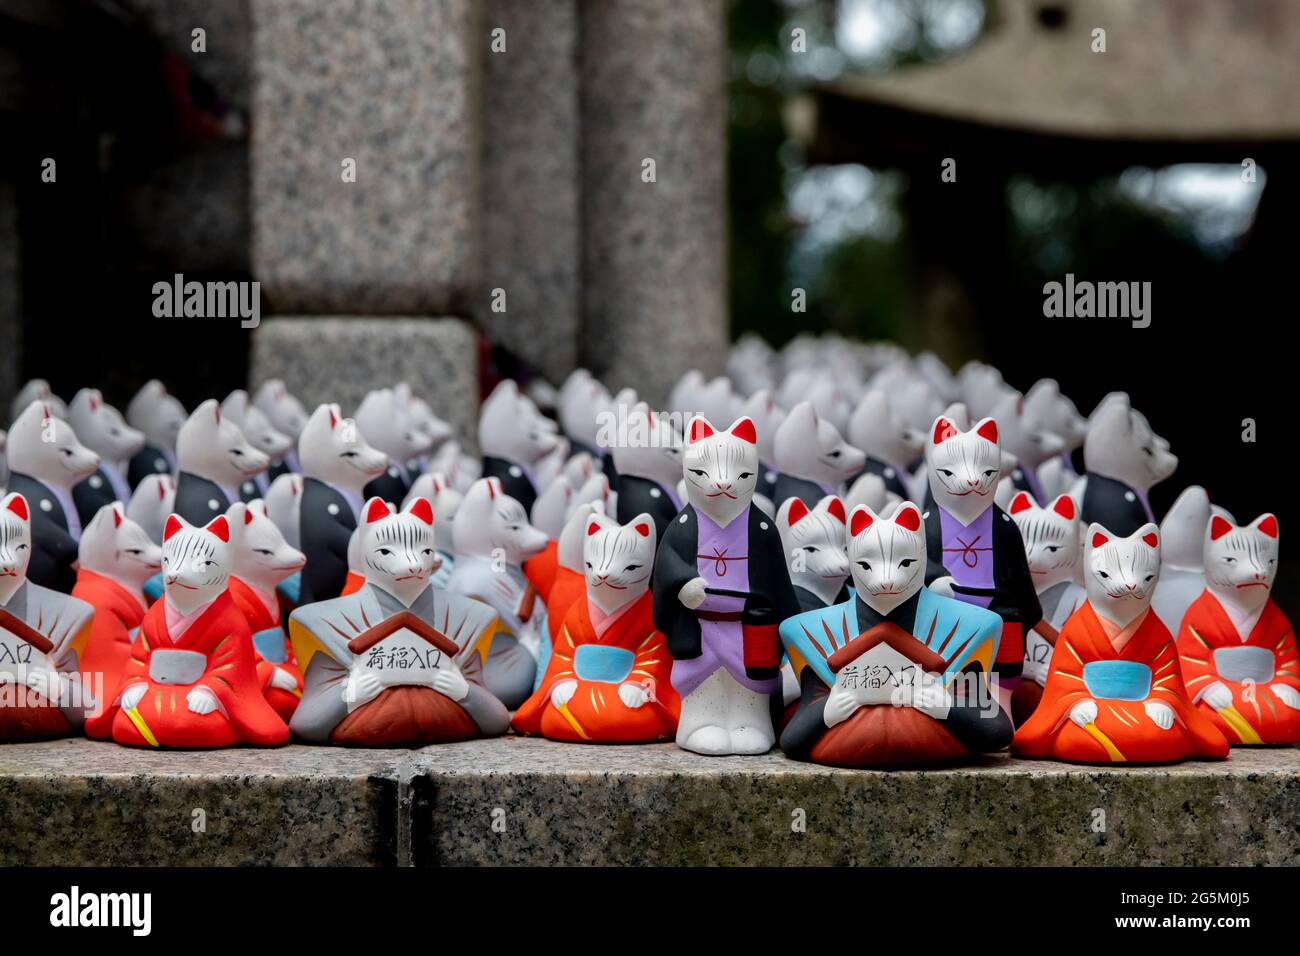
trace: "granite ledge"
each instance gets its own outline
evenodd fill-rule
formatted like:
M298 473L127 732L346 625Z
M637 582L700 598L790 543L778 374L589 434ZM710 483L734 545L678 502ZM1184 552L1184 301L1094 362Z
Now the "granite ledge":
M1234 750L1231 760L1160 767L1086 767L992 756L959 766L895 771L842 770L792 762L781 755L706 759L668 745L596 747L509 737L413 750L353 750L294 745L278 750L156 753L78 739L0 748L0 865L67 863L85 864L640 865L744 864L761 865L1175 865L1300 864L1300 749ZM191 826L195 809L204 810L206 831L195 834Z

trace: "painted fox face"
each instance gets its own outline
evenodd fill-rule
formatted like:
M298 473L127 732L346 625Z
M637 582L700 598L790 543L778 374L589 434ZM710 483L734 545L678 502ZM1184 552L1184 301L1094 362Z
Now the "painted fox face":
M901 470L921 454L924 442L924 434L905 425L894 413L885 390L873 389L866 392L851 416L849 427L850 441L867 455Z
M269 457L251 446L237 424L222 415L216 399L209 399L198 406L181 429L177 439L177 462L180 469L226 487L235 487L244 480L265 471L269 465Z
M1074 402L1060 392L1058 383L1052 379L1040 379L1027 392L1024 399L1026 412L1063 441L1065 451L1071 451L1081 445L1087 432L1087 422L1080 414Z
M128 426L116 408L104 402L98 390L82 389L74 397L68 412L69 421L81 441L104 460L112 462L122 462L134 455L144 446L145 436L141 431Z
M383 472L387 465L387 456L369 445L353 420L343 418L338 405L322 404L312 413L299 438L299 456L304 476L318 479L334 486L359 492L369 480Z
M415 498L403 512L394 512L379 497L372 497L363 508L360 541L361 556L366 580L388 592L409 606L428 585L429 577L441 563L435 547L433 510L427 499Z
M503 380L482 404L479 422L479 444L483 454L530 467L553 450L558 440L551 423L545 422L533 403L520 394L514 382L510 380Z
M176 448L179 432L188 416L181 402L170 394L160 380L154 379L143 385L127 406L126 417L131 426L141 431L150 445L159 448L172 450Z
M279 461L292 446L292 439L285 433L274 428L265 414L251 402L247 393L240 388L231 392L221 404L221 414L237 425L253 447L264 454L272 461Z
M1126 538L1115 537L1099 523L1093 522L1086 531L1085 566L1085 585L1089 601L1097 613L1122 627L1127 625L1149 606L1159 576L1161 559L1159 532L1155 523L1148 523Z
M628 441L613 442L612 453L617 473L649 479L669 488L674 488L682 473L682 459L681 438L668 417L656 414L642 401L633 407L628 415Z
M1026 555L1036 591L1041 592L1059 583L1076 579L1081 561L1080 528L1077 509L1072 498L1067 495L1058 496L1047 508L1038 506L1027 492L1020 491L1011 501L1009 511L1023 538Z
M1145 491L1174 472L1179 459L1169 452L1169 443L1153 432L1145 416L1130 407L1127 395L1115 394L1105 399L1094 415L1084 443L1085 466L1089 472L1120 481L1133 488Z
M272 592L279 583L301 569L305 563L305 554L288 545L279 529L268 516L266 503L259 498L248 504L236 503L226 512L231 525L242 529L236 543L233 570L235 576L265 592Z
M408 413L410 425L421 437L422 453L439 446L453 435L454 431L450 424L436 415L428 402L412 393L410 386L403 381L393 387L397 402L405 404Z
M1004 396L994 409L993 416L999 427L1000 446L1029 468L1036 468L1045 461L1058 455L1065 449L1065 443L1061 437L1052 431L1042 408L1026 403L1018 393L1013 392Z
M835 425L815 411L811 402L804 401L794 406L783 421L774 438L774 464L777 470L795 477L816 482L825 487L837 488L863 467L865 457L862 451L844 441Z
M656 532L653 520L647 513L639 515L624 526L598 512L589 516L583 550L587 595L605 614L610 614L638 599L648 590L654 563Z
M112 503L101 508L85 529L79 543L79 561L81 568L98 573L135 588L142 587L145 581L161 569L161 549L148 536L142 527L127 517L125 507L120 503Z
M707 515L720 526L725 526L750 506L758 476L758 457L755 426L750 418L739 418L727 431L717 432L706 418L697 415L688 425L687 444L683 458L684 476L688 498L692 506Z
M950 417L940 416L934 423L925 455L929 483L937 504L964 524L969 524L993 504L993 494L1000 476L1002 464L997 423L991 418L984 418L968 431L961 431Z
M855 508L849 519L848 556L856 592L865 603L878 613L886 614L919 592L924 585L926 562L926 543L919 510L912 502L903 502L889 518L878 516L865 506Z
M431 501L442 549L449 550L452 546L452 536L455 516L463 499L462 494L450 485L445 476L441 472L426 473L417 478L403 503L405 509L419 496Z
M70 424L54 415L52 409L40 402L32 402L12 425L6 438L6 451L10 469L30 476L51 486L66 489L97 470L100 462L99 456L82 444Z
M0 595L6 603L13 593L26 579L31 553L31 537L30 514L26 499L20 494L15 492L7 495L0 502Z
M792 583L813 592L827 603L839 592L849 574L849 562L845 546L846 534L846 512L842 500L834 495L822 498L811 511L801 499L793 497L786 500L777 511L777 526L784 549Z
M307 412L298 398L288 391L283 381L279 379L270 379L263 383L253 397L253 404L264 413L274 428L287 435L293 440L297 439L305 426L308 419Z
M1250 525L1239 527L1216 513L1211 517L1205 538L1204 557L1207 585L1215 596L1238 607L1257 609L1268 600L1278 567L1279 533L1277 518L1271 514L1260 515Z
M525 560L541 552L548 542L546 535L531 525L523 507L516 499L505 494L497 478L477 480L466 493L458 510L454 530L456 553L492 560L500 560L517 567Z
M219 515L203 527L192 526L176 513L167 518L162 549L162 564L166 597L176 610L186 614L215 599L225 590L233 567L234 551L231 526L225 515Z

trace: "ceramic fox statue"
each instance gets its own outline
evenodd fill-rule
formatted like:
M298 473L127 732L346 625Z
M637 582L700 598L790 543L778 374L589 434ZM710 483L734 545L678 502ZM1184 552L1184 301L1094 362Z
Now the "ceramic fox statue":
M567 609L545 673L535 693L519 708L512 723L516 732L575 742L644 742L669 739L675 734L681 703L669 680L672 664L663 635L654 628L651 612L650 580L654 563L656 533L650 514L640 514L624 525L597 512L589 516L584 545L585 599L574 601Z
M68 409L66 404L58 395L54 394L48 381L41 378L35 378L26 382L12 399L10 411L10 421L15 420L32 403L38 401L49 407L53 417L68 420Z
M52 408L34 401L14 422L8 431L6 449L10 469L9 490L23 495L31 508L31 553L26 572L31 581L41 586L68 593L75 583L75 565L82 528L71 490L81 480L95 473L100 463L97 455L82 444L69 424L55 415Z
M273 428L289 437L292 445L278 462L273 460L267 478L272 481L286 473L298 473L301 469L296 450L296 444L308 420L308 415L300 400L289 391L281 379L269 379L262 384L252 398L253 405L263 413Z
M560 638L566 614L571 606L586 594L584 553L585 541L593 514L606 515L604 502L590 501L578 504L569 515L558 539L549 543L546 549L524 562L523 569L528 581L546 606L546 625L552 649Z
M220 406L222 416L235 424L252 446L266 456L271 466L282 461L294 443L292 438L272 426L265 414L251 402L247 392L242 389L236 389L229 394ZM267 470L245 479L240 485L239 492L242 499L246 502L266 495L271 479Z
M125 502L130 500L132 488L126 478L128 461L145 445L143 433L127 425L118 411L103 401L100 391L82 388L74 397L68 411L68 419L81 442L100 457L99 469L73 487L73 498L80 524L85 527L104 505L117 501Z
M1022 536L1028 565L1043 613L1043 620L1034 628L1025 633L1025 649L1022 679L1015 689L1011 700L1013 720L1018 727L1032 714L1042 696L1057 634L1068 618L1086 598L1086 592L1079 582L1082 556L1078 510L1073 499L1067 495L1058 496L1047 507L1039 507L1028 492L1019 491L1009 505L1010 513Z
M994 493L1001 475L1002 459L997 422L987 417L963 432L948 413L965 411L959 406L935 419L925 453L929 485L934 503L924 515L927 541L927 584L937 592L994 611L1003 619L1003 630L993 666L998 696L1006 708L1023 672L1024 632L1035 627L1043 616L1025 555L1023 540L1011 518L994 504Z
M322 404L311 415L299 437L298 452L303 474L301 497L298 507L298 546L307 557L301 578L300 604L308 604L339 596L346 582L348 542L358 523L364 486L383 472L387 464L387 456L368 445L354 421L342 417L339 406ZM279 477L276 482L292 480Z
M921 516L915 504L904 502L886 519L859 505L849 517L848 552L855 594L847 601L800 614L783 622L779 632L802 690L797 711L782 733L781 748L790 757L838 766L883 766L932 763L1003 748L1011 741L1012 725L986 684L1003 627L996 613L940 595L924 587L927 544Z
M1185 489L1173 503L1161 523L1162 561L1161 572L1152 601L1152 609L1172 632L1177 634L1182 619L1190 605L1200 597L1206 586L1204 555L1206 535L1212 515L1217 513L1231 524L1236 521L1228 512L1212 505L1208 494L1203 487L1193 485Z
M841 493L847 480L863 469L865 454L843 440L838 429L828 420L817 415L811 403L804 401L794 406L782 422L774 438L774 462L778 472L773 503L778 508L788 497L800 497L810 509L825 495Z
M539 490L532 472L537 463L551 451L557 442L552 423L544 420L531 403L519 393L514 381L504 379L482 404L479 422L479 444L483 454L483 477L497 477L505 494L520 503L526 513L531 510Z
M161 550L166 594L152 605L138 629L120 686L109 696L110 706L85 726L90 737L110 738L123 745L156 748L217 748L236 745L275 746L286 742L290 731L259 691L251 633L245 618L227 590L234 557L236 531L223 514L202 527L192 526L177 514L168 518Z
M403 508L407 508L416 497L424 497L432 503L437 530L438 554L441 564L432 577L430 582L436 587L445 588L454 567L453 541L455 517L464 496L454 489L441 473L427 473L417 478L410 493L402 503Z
M1051 497L1066 493L1078 477L1073 461L1073 452L1082 445L1087 432L1087 422L1079 413L1073 401L1063 394L1055 380L1046 378L1037 381L1025 394L1024 401L1026 413L1045 423L1046 429L1061 439L1063 446L1060 454L1054 459L1047 459L1036 471L1044 496Z
M906 483L908 467L923 451L924 435L903 423L894 413L886 393L883 389L871 389L864 394L850 418L848 436L853 445L862 450L865 456L863 468L858 474L851 477L850 483L856 482L863 474L874 474L880 477L888 493L906 501L911 495Z
M843 502L835 495L823 497L811 510L798 498L788 498L779 509L776 520L791 581L801 610L805 611L823 608L846 599L845 584L850 572L845 546L847 519Z
M623 525L642 512L650 515L656 527L656 540L660 540L669 524L682 509L675 486L681 477L681 438L669 419L650 410L646 403L642 402L635 405L628 416L629 434L626 441L617 442L611 451L617 475L617 518Z
M302 675L281 620L282 615L277 589L281 582L300 571L305 561L304 555L287 544L279 530L267 516L264 501L255 500L249 504L235 503L226 515L231 526L241 529L236 539L233 567L228 585L229 593L249 624L256 660L258 686L273 709L287 724L302 694Z
M367 584L356 593L297 608L290 617L290 635L305 676L304 695L291 721L294 734L310 742L358 746L411 746L497 735L508 729L509 715L504 706L482 684L484 658L498 624L496 613L488 605L431 587L428 580L437 562L433 510L427 499L415 498L404 512L395 512L379 498L371 498L363 505L361 546Z
M1038 477L1038 470L1043 463L1058 458L1065 448L1065 440L1050 430L1048 414L1041 404L1029 404L1017 393L1013 392L1004 396L995 407L992 416L998 424L999 442L1002 450L1013 455L1017 461L1014 470L999 486L999 504L1010 501L1017 491L1027 491L1038 502L1047 502L1049 497Z
M413 479L408 468L408 463L426 452L429 446L424 434L417 430L411 417L409 395L399 398L397 391L391 388L373 390L366 394L356 412L355 418L357 426L368 443L388 457L388 468L365 486L364 492L367 497L377 496L386 501L400 503L409 492Z
M134 490L148 474L176 474L176 445L179 433L187 418L187 413L178 399L168 393L161 381L154 379L145 383L127 405L126 418L130 426L142 432L145 437L145 445L128 462L127 481Z
M120 502L103 506L87 525L79 545L79 568L72 596L94 607L94 616L81 660L83 678L111 693L120 685L138 629L149 605L143 590L144 583L161 570L161 550L126 513Z
M682 748L707 755L766 753L775 741L768 701L779 685L780 648L775 626L799 610L787 569L779 534L771 519L751 505L759 469L756 431L752 420L743 416L725 430L717 430L705 417L697 416L689 423L683 465L688 502L658 546L652 583L654 624L666 637L674 661L670 680L683 701L676 740Z
M191 524L203 526L225 512L233 502L244 500L240 489L244 482L265 471L269 463L268 456L253 447L236 424L223 416L216 399L208 399L198 406L180 430L177 441L178 474L174 511ZM251 497L257 497L256 489L250 487Z
M7 742L56 738L79 732L86 718L101 706L104 694L101 682L92 673L83 678L80 667L95 608L81 600L40 586L27 578L28 564L33 554L31 512L27 499L13 491L0 500L0 741Z
M775 486L779 475L774 463L774 437L786 415L785 411L776 401L770 388L762 388L752 394L742 407L741 414L754 420L758 440L759 462L759 477L754 495L764 497L771 505L774 514L779 502L775 502L776 493Z
M143 529L150 540L157 544L161 544L166 518L174 511L175 479L169 474L152 474L146 476L136 487L126 508L126 515Z
M524 562L546 548L547 537L529 524L523 505L505 493L501 482L495 478L483 478L472 485L459 506L454 527L456 562L447 587L452 593L482 601L495 610L500 622L500 630L493 636L485 664L485 684L508 708L515 709L532 693L546 666L551 647L544 605L522 571Z
M1060 630L1041 700L1031 717L1017 730L1011 750L1018 756L1084 763L1171 763L1190 757L1224 758L1229 744L1206 715L1193 705L1184 685L1174 642L1167 628L1150 609L1151 596L1160 571L1160 536L1155 523L1146 523L1128 537L1119 537L1095 522L1085 532L1084 575L1087 598Z
M1243 527L1217 514L1211 517L1204 538L1205 590L1183 616L1176 640L1187 688L1199 710L1209 718L1232 745L1300 744L1300 656L1292 626L1270 595L1277 570L1279 531L1276 517L1266 513Z
M1145 417L1131 407L1127 395L1116 393L1105 400L1094 414L1084 445L1086 480L1082 503L1082 522L1104 524L1114 535L1129 536L1141 525L1155 521L1148 499L1150 487L1172 475L1179 460L1170 452L1168 442L1154 433Z

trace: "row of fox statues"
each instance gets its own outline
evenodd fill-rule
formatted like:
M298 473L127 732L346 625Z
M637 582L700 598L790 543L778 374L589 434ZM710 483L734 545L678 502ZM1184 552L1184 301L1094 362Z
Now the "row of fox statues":
M1272 513L1241 522L1189 486L1157 525L1147 492L1174 472L1178 460L1124 393L1109 394L1086 419L1050 379L1019 394L991 367L973 362L954 375L931 354L912 357L893 346L801 337L778 353L752 338L734 345L724 378L685 374L661 411L578 370L559 389L502 381L481 406L476 457L466 454L450 427L404 384L375 389L347 419L337 404L308 411L278 380L185 410L159 381L144 385L122 414L91 388L63 403L42 380L23 388L5 439L7 493L0 502L0 741L84 735L144 748L200 748L304 742L356 746L415 746L513 733L576 743L669 742L701 755L762 754L777 746L790 758L847 767L929 764L990 752L1090 763L1226 758L1230 746L1300 743L1300 666L1292 627L1272 599L1280 534Z

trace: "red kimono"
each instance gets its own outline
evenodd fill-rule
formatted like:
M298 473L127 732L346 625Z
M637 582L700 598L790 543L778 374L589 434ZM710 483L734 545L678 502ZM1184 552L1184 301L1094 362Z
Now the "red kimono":
M672 660L663 635L655 629L651 617L652 595L648 592L612 619L604 633L597 636L586 598L572 602L555 639L547 670L537 690L520 706L511 724L517 732L572 742L645 742L673 738L680 713L680 700L670 681ZM653 698L633 709L625 705L618 692L622 683L634 683L653 689ZM578 688L564 707L558 709L551 704L551 693L558 682L577 679Z
M358 591L365 585L365 576L349 570L346 577L344 586L339 596L344 596L352 594Z
M1188 609L1179 628L1177 643L1188 692L1194 696L1216 681L1222 682L1232 693L1232 705L1217 712L1202 698L1196 704L1232 744L1300 744L1300 712L1283 703L1269 685L1283 683L1300 691L1300 656L1293 630L1284 614L1270 598L1246 640L1242 641L1230 617L1208 588Z
M1013 737L1012 752L1019 756L1087 763L1127 762L1162 763L1193 757L1225 758L1228 751L1227 740L1190 701L1182 680L1177 653L1169 631L1154 612L1148 611L1120 652L1116 651L1090 602L1085 602L1070 616L1060 632L1040 704ZM1160 728L1144 710L1146 701L1160 701L1174 711L1174 724L1168 731ZM1097 718L1085 727L1078 726L1069 716L1074 705L1087 698L1096 701Z
M286 724L290 719L302 696L303 678L291 644L281 625L278 615L274 614L253 588L233 575L229 580L228 590L237 607L243 612L254 640L257 679L263 695ZM296 681L294 691L271 686L272 676L277 667L286 672ZM272 633L259 638L255 636L270 631L278 632L278 642Z
M554 647L568 611L575 602L585 597L586 589L585 577L580 573L558 563L558 543L552 539L543 552L524 562L523 568L525 575L547 608L547 628Z
M178 748L212 748L244 743L265 746L281 745L288 740L289 729L263 697L257 683L255 656L247 621L228 592L224 592L174 641L166 628L166 599L157 601L146 613L126 665L122 684L102 715L86 723L91 736L109 736L124 745ZM187 705L187 695L198 683L210 689L220 706L209 714L195 714ZM121 693L139 682L147 685L144 695L134 709L126 712L121 706ZM191 652L204 657L178 656L174 652ZM194 675L187 681L177 677L188 672Z
M114 699L131 652L133 629L139 626L147 610L138 596L107 576L82 568L79 572L71 595L92 605L95 609L88 638L79 662L85 685L100 687L106 702ZM102 674L103 684L93 683L90 675Z

